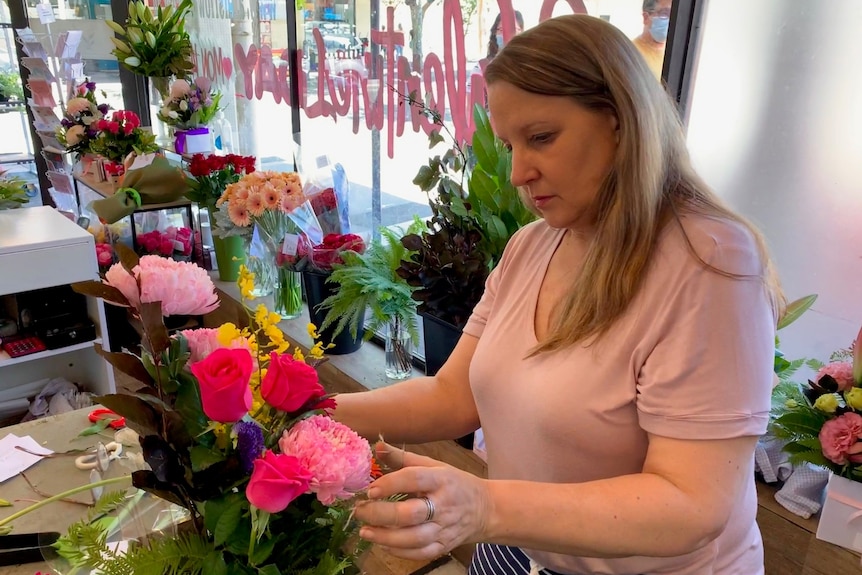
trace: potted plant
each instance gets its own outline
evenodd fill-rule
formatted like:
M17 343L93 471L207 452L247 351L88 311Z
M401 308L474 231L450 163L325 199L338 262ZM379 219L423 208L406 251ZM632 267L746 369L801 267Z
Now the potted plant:
M198 77L192 84L183 79L177 79L171 84L169 97L164 101L158 113L158 118L174 128L174 151L179 154L188 154L207 153L212 151L212 140L208 126L219 110L220 92L211 90L211 82L203 77Z
M370 318L363 338L368 339L381 328L386 328L386 376L391 379L403 379L409 376L412 370L412 348L418 339L418 323L416 317L417 301L412 298L413 289L398 273L402 260L410 256L410 251L401 241L401 235L387 228L380 228L381 240L372 241L364 253L346 251L342 253L343 264L335 265L327 281L334 288L329 296L323 300L318 309L326 314L321 326L322 331L334 326L333 335L346 330L355 338L361 334L366 311L370 310ZM424 225L418 218L407 230L407 234L417 234Z
M454 347L462 329L482 295L488 274L499 261L509 238L520 228L536 218L523 204L509 178L511 167L511 155L493 133L486 111L478 105L474 110L475 129L471 148L466 151L456 143L441 156L436 156L421 168L413 182L428 193L432 216L422 234L407 234L401 243L413 253L403 261L398 271L400 277L415 289L412 297L418 301L418 311L424 318L426 373L432 375L440 368ZM444 125L436 112L423 108L440 126ZM443 139L437 132L431 135L432 146ZM411 105L420 105L411 98Z

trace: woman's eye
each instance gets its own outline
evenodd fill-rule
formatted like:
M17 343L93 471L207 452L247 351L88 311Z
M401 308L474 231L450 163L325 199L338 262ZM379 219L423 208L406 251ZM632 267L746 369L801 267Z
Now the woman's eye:
M530 138L532 143L538 144L542 144L550 142L553 138L553 133L541 133L534 135Z
M510 143L506 142L504 142L502 143L505 149L510 152L512 151L512 147Z

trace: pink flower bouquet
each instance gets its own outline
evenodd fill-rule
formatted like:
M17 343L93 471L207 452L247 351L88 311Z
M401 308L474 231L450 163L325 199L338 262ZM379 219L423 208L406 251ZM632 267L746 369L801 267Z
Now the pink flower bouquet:
M155 230L137 235L138 252L142 255L159 255L165 257L171 257L180 261L186 261L191 257L193 249L193 234L191 228L171 226L164 230Z
M143 455L151 469L133 472L133 485L186 508L191 519L184 543L196 551L176 558L176 572L214 572L259 573L335 573L349 567L357 552L346 552L345 543L359 528L351 522L350 501L368 486L372 478L372 451L368 442L329 416L336 403L321 386L315 366L323 360L323 343L318 340L308 352L291 348L278 326L279 316L262 305L247 310L250 327L241 329L229 323L213 328L181 331L170 336L156 310L164 313L204 313L218 305L208 275L196 265L145 255L128 271L119 263L109 270L103 283L76 284L75 289L116 304L131 306L143 329L141 355L125 352L106 355L116 368L142 381L142 393L100 396L99 402L126 418L128 425L140 433ZM71 543L73 567L108 570L104 557L113 557L98 541L83 553ZM161 565L157 546L141 546L133 549L135 564ZM245 297L254 289L253 276L242 266L238 284ZM125 265L133 264L135 255L121 245L117 249Z
M862 329L850 348L834 353L829 363L821 366L813 380L802 386L789 382L781 384L776 390L776 404L773 415L772 430L776 436L788 440L786 449L790 454L791 462L808 462L828 468L836 474L857 481L862 481Z

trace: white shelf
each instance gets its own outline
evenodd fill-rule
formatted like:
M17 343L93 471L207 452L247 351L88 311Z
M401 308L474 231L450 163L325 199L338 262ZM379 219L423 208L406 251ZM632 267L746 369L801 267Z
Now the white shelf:
M6 352L0 350L0 368L17 364L25 363L29 361L41 360L53 356L74 352L79 350L92 348L96 344L101 345L101 337L96 339L51 350L47 350L13 358L9 356Z

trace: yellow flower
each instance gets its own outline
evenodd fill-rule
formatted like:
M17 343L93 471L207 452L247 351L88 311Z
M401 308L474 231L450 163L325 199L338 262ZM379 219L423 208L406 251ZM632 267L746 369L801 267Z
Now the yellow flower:
M322 359L324 356L324 347L322 342L318 341L312 347L309 351L309 355L314 359Z
M850 407L856 410L862 410L862 388L854 387L844 393L845 403Z
M839 406L836 394L831 393L829 394L825 394L818 397L814 404L814 408L815 408L826 413L834 413Z
M227 424L217 424L213 430L216 438L216 446L220 449L226 449L228 445L230 439L230 435Z
M239 276L237 282L242 298L248 300L252 300L256 298L253 295L255 274L249 271L245 265L240 265Z
M317 331L317 327L313 323L309 323L308 322L307 327L308 334L311 339L316 341L320 337Z
M273 314L272 315L264 304L259 304L255 311L254 320L259 329L266 330L271 324L276 323L281 319L277 314ZM274 322L271 320L273 315L278 319Z
M304 362L306 360L305 359L304 355L299 347L295 347L294 351L293 356L295 360Z
M227 347L233 343L236 340L244 337L242 332L238 329L236 325L232 323L227 323L220 325L217 331L217 338L220 345Z

